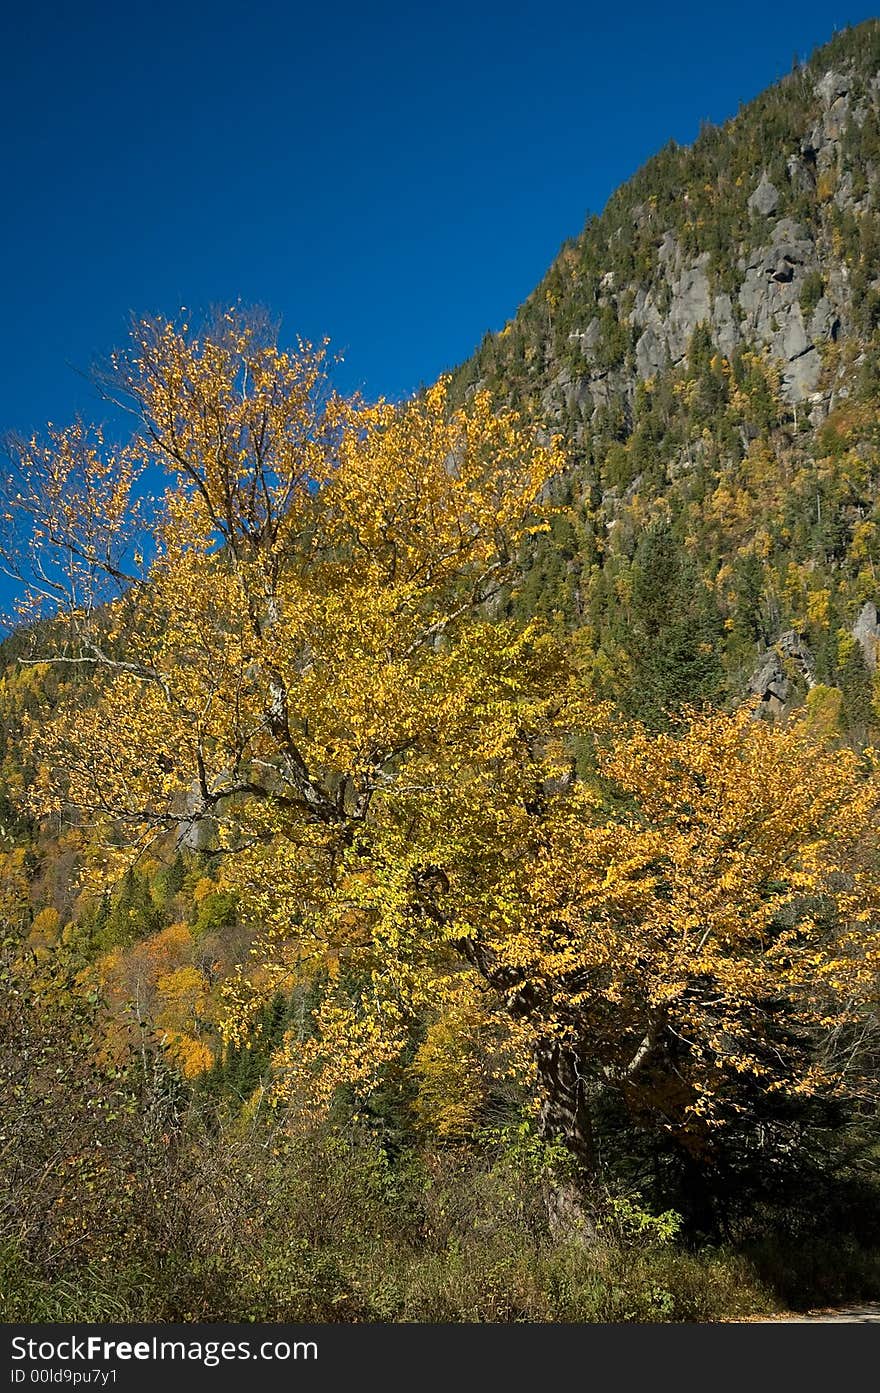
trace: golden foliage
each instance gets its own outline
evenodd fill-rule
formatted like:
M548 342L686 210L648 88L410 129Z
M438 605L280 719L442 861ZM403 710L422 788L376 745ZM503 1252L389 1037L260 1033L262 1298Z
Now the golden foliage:
M486 1062L497 1034L497 1024L486 1010L486 1003L481 1000L470 977L462 974L459 989L440 1015L428 1025L424 1039L416 1052L410 1071L418 1084L414 1106L417 1119L421 1126L442 1138L453 1140L465 1138L473 1133L487 1093Z
M465 411L451 409L444 380L403 407L340 401L327 386L323 349L288 354L234 313L202 340L164 323L141 326L122 383L146 422L138 444L118 464L123 493L133 457L171 473L147 584L90 614L71 606L70 645L102 672L99 699L84 708L73 693L33 735L47 784L34 784L34 808L74 806L85 820L125 827L133 840L207 820L223 855L221 885L257 933L262 962L230 983L228 1038L240 1041L259 997L307 980L322 992L309 1030L292 1029L275 1059L275 1094L324 1109L340 1084L365 1094L400 1053L416 1019L431 1023L416 1062L423 1122L452 1137L472 1124L458 1091L473 1087L469 1049L485 1018L472 993L476 985L514 1022L520 1062L567 1050L581 1089L610 1089L694 1139L738 1112L742 1079L763 1090L813 1091L837 1087L849 1022L875 994L880 876L875 775L804 727L772 728L745 712L697 714L675 735L618 727L584 695L565 646L535 621L521 627L487 615L525 537L544 525L541 498L563 457L478 392ZM110 988L152 1003L171 1035L189 1037L187 1068L195 1067L204 984L183 925L100 963ZM709 520L737 546L765 553L754 526L786 479L756 445L746 474L721 482L708 503ZM817 623L828 613L828 597L797 571L789 578ZM112 482L114 469L91 446L81 466ZM590 778L574 779L573 745L596 756ZM75 516L57 534L69 549Z
M60 929L60 914L56 908L48 906L40 910L33 919L27 941L32 948L37 949L51 947L57 943Z

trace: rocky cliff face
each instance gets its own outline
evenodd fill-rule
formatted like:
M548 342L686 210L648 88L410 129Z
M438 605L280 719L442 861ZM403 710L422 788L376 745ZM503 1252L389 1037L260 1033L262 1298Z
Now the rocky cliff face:
M880 144L880 42L875 21L828 49L835 66L823 66L823 53L721 129L705 133L690 151L671 146L614 196L602 217L591 221L579 239L570 244L511 325L485 342L479 354L456 375L464 388L477 381L510 385L522 378L517 357L524 358L525 376L541 386L543 412L588 423L616 401L631 405L635 386L683 362L696 329L706 325L716 351L729 358L740 348L768 354L778 366L784 400L817 406L826 346L863 328L852 301L880 288L880 262L867 270L867 283L853 287L849 263L864 220L876 216Z
M642 330L635 346L636 370L642 380L682 361L694 332L701 323L709 326L715 346L729 358L740 344L767 347L782 367L784 393L791 402L801 400L816 389L821 369L819 346L839 333L844 297L839 295L837 306L825 293L811 313L805 315L800 302L806 276L821 269L817 246L802 226L785 217L769 224L767 243L738 258L737 269L742 279L735 298L726 293L713 295L707 273L708 252L686 265L673 233L667 233L657 256L668 291L669 310L662 314L653 295L642 290L638 291L630 320ZM773 188L763 180L758 191Z
M696 326L707 323L720 353L730 356L741 343L767 348L782 367L784 396L796 403L815 392L821 373L821 348L849 324L849 287L845 266L836 255L820 219L812 228L777 214L786 198L772 183L765 168L746 203L758 232L763 219L767 240L740 253L736 261L738 287L734 294L713 294L707 272L708 252L687 263L673 232L666 231L656 257L669 306L664 315L658 306L656 292L638 290L630 320L642 329L635 350L637 372L643 379L682 359ZM827 70L812 87L819 114L806 111L810 123L797 147L784 154L788 187L815 200L821 180L826 195L832 187L836 208L862 215L871 207L870 192L857 199L852 172L840 173L844 160L844 137L850 124L878 126L880 75L861 83L850 66L849 74ZM814 306L802 306L805 282L820 275L824 291Z
M564 436L572 464L554 492L561 514L523 558L523 581L508 601L515 608L583 631L582 651L595 686L631 711L654 714L678 700L756 697L772 712L806 696L812 710L860 740L880 721L880 683L877 673L880 543L880 20L845 32L720 128L706 128L692 147L665 146L566 246L516 316L453 375L453 394L463 399L478 386Z
M836 211L861 216L874 208L870 187L857 198L852 171L845 171L844 138L851 125L880 127L880 74L863 83L851 72L826 71L813 85L812 95L819 112L806 107L804 136L784 155L786 183L780 192L763 168L747 201L753 242L730 247L732 289L719 290L712 273L710 251L690 256L673 227L662 230L649 282L618 285L614 270L604 273L598 305L612 308L619 321L634 330L633 361L612 376L596 360L603 327L595 314L584 328L571 333L583 356L583 374L573 374L568 365L551 379L544 405L553 403L553 390L562 387L595 410L608 404L612 391L629 398L634 379L647 380L683 361L696 328L705 324L719 353L730 358L739 347L766 350L779 365L783 397L793 404L812 398L817 405L824 346L853 329L849 277L819 197L831 195ZM815 215L809 222L778 214L792 199L792 193L807 197ZM650 218L650 210L639 204L632 211L638 223ZM804 295L810 285L822 288L817 298Z

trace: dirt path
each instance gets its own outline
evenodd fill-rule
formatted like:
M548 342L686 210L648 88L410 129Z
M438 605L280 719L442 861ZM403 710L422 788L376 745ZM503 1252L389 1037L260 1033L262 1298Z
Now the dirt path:
M866 1303L831 1309L814 1311L803 1313L791 1313L756 1318L757 1322L792 1323L815 1322L880 1323L880 1303Z

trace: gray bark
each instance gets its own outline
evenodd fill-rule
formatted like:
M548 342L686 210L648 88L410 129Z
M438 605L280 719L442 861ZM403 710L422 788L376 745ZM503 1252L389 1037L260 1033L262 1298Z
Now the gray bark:
M554 1237L587 1245L595 1243L599 1232L589 1206L589 1188L597 1173L597 1156L586 1084L580 1069L576 1052L555 1041L539 1048L537 1055L538 1077L544 1097L540 1117L541 1134L548 1141L563 1144L574 1161L574 1174L546 1184L545 1196L550 1230Z

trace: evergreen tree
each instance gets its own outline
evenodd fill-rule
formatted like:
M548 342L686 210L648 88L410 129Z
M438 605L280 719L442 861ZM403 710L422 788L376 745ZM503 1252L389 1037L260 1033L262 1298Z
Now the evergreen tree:
M637 545L632 568L632 595L627 629L622 633L622 647L628 655L634 677L630 689L621 695L623 708L652 727L664 726L675 709L686 703L719 702L725 694L721 656L722 625L717 609L694 564L675 542L670 525L664 521L645 530Z

